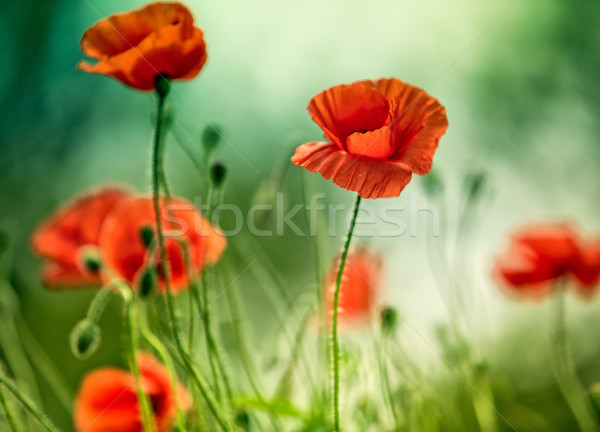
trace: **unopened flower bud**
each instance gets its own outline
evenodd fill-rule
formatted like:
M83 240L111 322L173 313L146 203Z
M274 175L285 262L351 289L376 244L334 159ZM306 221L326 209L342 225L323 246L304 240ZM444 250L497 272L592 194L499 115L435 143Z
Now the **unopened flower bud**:
M201 139L204 150L207 156L210 155L220 142L222 134L221 128L215 125L209 124L203 131Z
M84 247L81 252L81 257L83 264L85 270L93 274L97 273L101 270L102 266L102 260L100 252L97 247Z
M236 413L235 417L235 421L238 426L243 430L247 431L250 427L250 417L247 411L243 409L239 409Z
M154 238L155 234L153 228L149 226L142 226L139 231L140 238L143 244L148 249L154 240Z
M165 98L168 94L170 89L170 80L167 74L160 73L155 76L155 86L156 92L161 98Z
M75 356L81 359L85 359L91 356L98 348L100 341L100 329L91 319L85 318L74 327L71 333L70 338L71 350Z
M210 172L211 180L215 188L219 188L224 182L226 177L227 169L225 165L221 162L214 162L210 168Z
M151 293L155 291L156 285L156 275L154 269L146 269L143 273L139 281L139 290L140 296L144 298L151 294Z
M464 181L464 185L465 191L469 201L473 201L477 200L485 189L486 183L486 174L483 172L472 172L467 175Z
M394 307L387 306L382 309L380 316L382 332L385 334L391 334L395 332L398 326L399 321L399 317L398 313Z

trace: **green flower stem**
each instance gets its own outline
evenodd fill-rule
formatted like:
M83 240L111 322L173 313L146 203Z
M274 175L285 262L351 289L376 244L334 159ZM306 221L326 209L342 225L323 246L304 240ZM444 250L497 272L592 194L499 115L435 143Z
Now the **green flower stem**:
M286 343L291 351L293 351L294 343L294 337L288 329L289 316L293 309L294 305L294 301L287 292L285 284L278 275L276 270L272 267L266 254L262 251L262 247L253 235L247 238L253 243L248 247L243 240L238 246L243 249L239 252L232 248L232 251L235 255L236 259L241 260L246 256L256 255L256 259L263 264L252 269L257 278L264 286L263 292L272 306L275 317L284 337ZM319 399L319 394L315 380L312 374L311 364L304 350L300 350L300 358L306 380L315 401ZM270 287L269 279L274 283L283 301L277 298L276 293Z
M194 348L195 324L194 307L194 293L192 292L194 288L193 286L190 286L188 290L188 313L189 319L188 342L188 351L192 357L193 356Z
M21 341L26 352L31 360L33 366L41 375L52 388L57 400L70 416L72 409L73 393L63 375L39 343L21 316L16 323Z
M160 207L160 179L164 174L162 156L163 152L162 139L164 123L164 111L165 99L168 91L157 90L158 98L155 133L152 158L152 186L154 210L159 250L162 264L163 276L166 292L164 298L168 315L170 332L182 361L199 389L220 426L226 431L234 430L229 421L222 412L205 378L195 366L192 360L184 348L179 333L172 290L170 284L169 265L162 228L162 223ZM158 77L157 81L163 79Z
M5 386L0 384L0 404L3 409L8 423L10 427L12 432L21 432L23 429L20 424L14 412L11 404L9 400L7 399L5 391Z
M210 317L210 308L211 304L208 301L208 294L215 281L214 272L214 266L207 266L203 269L202 276L203 293L204 297L203 302L205 306L204 314L205 318L206 332L210 340L211 349L222 377L225 391L231 404L233 400L233 395L231 383L225 362L223 357L221 348L217 342L212 327ZM212 208L213 198L215 194L215 189L211 182L208 194L208 206L207 215L212 223ZM222 202L223 196L223 188L217 189L217 207Z
M232 335L239 352L241 363L247 378L254 392L257 399L271 415L267 417L275 430L283 430L272 408L263 395L264 390L261 387L256 364L248 348L248 337L241 324L244 315L239 297L238 290L234 288L226 291L226 295L228 302L228 307L231 315Z
M201 315L203 324L207 354L217 398L222 399L221 389L218 371L219 365L217 364L216 351L216 343L213 336L212 331L210 315L210 307L208 294L209 288L207 271L209 271L209 267L205 265L202 271L201 277L200 294L201 298L196 298L198 311ZM214 188L211 184L208 191L207 208L206 216L211 222L212 203ZM191 288L198 297L198 288L196 284Z
M361 196L357 194L354 206L352 217L343 248L337 275L334 297L333 308L333 316L330 343L330 354L329 358L331 393L331 405L334 431L337 432L341 431L340 424L339 401L340 382L339 371L339 352L338 329L338 316L339 296L343 273L356 221L361 200Z
M156 335L151 330L148 324L147 311L141 311L139 320L140 326L140 333L143 338L153 349L167 369L171 377L172 390L176 409L176 422L178 431L183 432L187 431L185 423L184 415L181 408L180 402L178 399L179 393L178 389L179 385L177 374L172 360L168 350Z
M31 413L48 432L59 432L59 430L49 419L44 413L39 410L31 400L18 389L14 383L7 378L0 372L0 385L4 385L8 391L10 391L16 399L20 401L25 408Z
M399 415L395 407L392 390L389 377L387 346L387 335L380 335L379 339L379 343L375 342L376 346L375 352L376 352L379 369L381 386L382 386L382 391L394 420L394 430L399 431L401 428L401 423Z
M143 371L140 372L137 361L137 348L139 344L138 338L138 334L136 330L137 312L137 305L130 299L125 302L128 303L128 307L126 320L129 333L129 360L131 373L136 378L136 390L142 413L142 423L144 431L153 432L157 430L155 422L153 418L152 409L147 396L142 389L141 382Z
M565 314L565 303L566 291L562 287L557 294L556 305L555 327L552 337L552 345L553 363L556 379L565 399L573 413L582 432L596 432L600 430L590 401L585 390L578 377L577 372L571 354L568 343Z

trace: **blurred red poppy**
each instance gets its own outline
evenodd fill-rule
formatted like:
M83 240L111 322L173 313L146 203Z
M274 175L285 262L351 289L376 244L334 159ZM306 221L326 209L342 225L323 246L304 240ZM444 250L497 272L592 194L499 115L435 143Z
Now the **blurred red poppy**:
M97 247L101 227L108 213L128 198L129 192L120 189L106 188L86 194L61 208L40 224L33 233L31 240L31 245L33 252L47 260L42 269L42 282L48 287L54 289L99 286L102 282L99 274L86 268L83 258L86 249L92 252Z
M139 284L143 269L155 268L159 281L158 288L160 293L165 293L162 266L158 249L155 244L151 245L145 237L149 231L151 239L155 237L156 225L154 213L153 201L152 197L137 197L126 202L109 215L101 232L99 244L105 262L113 271L135 286ZM210 225L191 203L179 198L161 200L162 227L168 256L171 286L175 293L184 289L189 285L188 272L193 275L201 271L205 264L215 264L226 247L226 241L223 235ZM190 268L186 268L185 249L183 245L187 246Z
M304 167L312 172L319 172L326 179L331 179L340 187L357 192L362 198L374 198L398 196L411 179L413 172L420 175L427 174L431 169L433 156L440 140L448 125L445 108L425 91L394 78L375 81L361 81L350 84L338 85L326 90L312 98L307 108L314 121L321 127L328 142L312 142L299 146L291 160L294 164Z
M74 419L75 429L79 432L133 432L142 431L141 413L138 402L136 379L127 371L112 367L103 367L88 373L81 382L74 405ZM176 414L176 407L171 378L165 367L149 354L141 353L138 356L138 366L141 376L139 380L143 391L147 396L151 404L158 432L164 432L170 430ZM185 388L179 384L177 395L177 403L185 411L191 404L190 397Z
M364 247L356 247L348 253L341 282L338 307L338 317L340 324L346 325L363 323L371 318L376 311L377 299L377 289L379 282L382 264L378 255ZM340 260L339 256L331 263L324 286L324 295L329 316L332 317L336 280Z
M155 78L159 73L171 79L193 79L199 72L208 58L202 31L194 26L193 17L188 9L180 3L152 3L140 9L112 15L99 21L85 32L81 41L81 50L89 57L99 61L94 64L83 61L78 64L78 68L87 72L112 76L127 85L140 90L151 90L155 88Z
M553 291L557 286L558 279L570 279L575 281L578 291L582 294L587 295L592 294L600 278L600 241L592 241L586 242L579 239L573 229L567 225L551 225L525 229L518 233L513 237L511 246L507 252L499 258L496 264L496 272L503 281L507 283L509 290L514 293L535 298L543 296Z

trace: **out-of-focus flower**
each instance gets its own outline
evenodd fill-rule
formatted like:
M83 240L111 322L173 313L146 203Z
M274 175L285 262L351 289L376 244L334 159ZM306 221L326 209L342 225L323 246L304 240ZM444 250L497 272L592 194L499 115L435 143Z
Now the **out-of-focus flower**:
M141 413L137 396L136 378L127 371L112 367L103 367L89 373L82 379L74 405L74 419L75 429L79 432L138 432L142 431ZM164 432L170 430L176 414L175 398L169 373L163 365L150 355L145 353L139 353L137 360L140 376L139 381L143 391L147 396L151 405L158 432ZM183 410L188 409L191 403L190 397L185 388L179 384L177 395L177 402Z
M575 282L579 293L585 295L592 294L600 278L600 241L582 241L569 225L544 225L525 229L513 236L512 243L508 251L498 259L495 270L500 279L506 283L510 292L524 296L538 298L550 293L556 288L558 279L568 279Z
M425 91L394 78L371 81L361 81L350 84L338 85L326 90L312 98L307 108L313 119L321 127L328 142L311 142L298 147L291 161L313 172L319 172L326 179L331 179L340 187L357 192L363 198L397 197L411 179L413 173L423 175L431 170L433 156L440 140L448 125L445 108Z
M34 252L47 260L42 269L42 282L48 287L54 289L99 286L102 282L99 273L85 265L86 253L90 253L98 246L99 234L103 223L107 215L116 207L128 198L129 193L120 189L106 188L95 192L88 193L61 208L40 224L34 232L31 239L31 246Z
M83 61L78 64L78 68L87 72L111 76L127 85L140 90L151 90L155 88L155 77L159 74L170 79L193 79L199 72L208 58L202 31L194 26L193 17L188 9L180 3L159 3L150 4L140 9L112 15L99 21L85 32L81 41L81 49L88 57L98 60L95 64Z
M99 242L104 261L114 272L137 287L145 270L153 267L156 271L159 292L165 293L162 264L157 244L148 243L149 239L156 236L149 236L147 231L155 232L156 226L152 197L137 197L126 202L110 214L102 229ZM179 198L161 199L162 230L164 235L169 264L171 288L177 293L189 285L188 274L194 275L201 271L204 266L216 263L227 245L223 235L210 225L196 209L192 203ZM186 252L187 248L187 257L190 268L186 268Z
M348 252L340 287L338 309L338 317L340 324L347 325L364 323L375 316L378 295L377 291L379 283L382 264L379 255L364 247L357 247ZM340 256L338 256L331 264L324 284L325 298L329 319L333 313L334 296Z

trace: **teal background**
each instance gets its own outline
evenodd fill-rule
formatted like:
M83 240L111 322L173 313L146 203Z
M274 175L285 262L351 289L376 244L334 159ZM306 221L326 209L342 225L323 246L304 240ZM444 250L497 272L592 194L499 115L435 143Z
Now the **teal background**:
M434 162L446 184L451 218L455 217L461 185L466 173L485 171L490 193L479 216L478 233L469 252L478 294L488 309L476 313L477 335L492 344L498 370L517 377L543 357L547 304L523 305L504 297L489 274L493 256L506 246L506 234L523 224L549 219L574 221L585 233L599 233L600 147L599 25L600 3L593 0L443 1L251 1L187 1L206 37L210 58L197 80L175 84L168 104L174 119L173 130L197 155L201 155L199 136L208 122L220 125L225 137L215 156L229 165L226 199L247 210L275 165L287 173L275 187L285 193L287 207L301 201L299 169L285 163L296 145L322 136L304 108L312 96L331 85L362 79L394 76L426 89L447 107L450 126ZM83 56L77 44L84 30L104 15L142 5L133 1L4 1L0 7L0 201L0 229L8 235L9 248L0 261L5 281L0 290L15 289L25 322L73 390L86 370L105 364L123 364L119 352L120 331L118 303L103 317L103 343L98 353L84 363L74 358L67 347L70 329L83 316L93 292L46 292L38 282L39 261L28 250L28 236L35 225L58 205L86 188L105 183L126 183L141 192L148 192L153 96L126 88L114 80L77 71L74 67ZM387 296L423 334L430 335L446 316L426 265L425 233L415 238L373 240L389 261ZM264 239L265 250L293 295L300 295L313 278L310 242L286 230L284 238ZM600 379L597 361L597 300L586 301L569 299L574 344L588 383ZM565 430L573 423L567 410L555 410L556 394L548 401L540 397L551 387L552 371L535 368L530 380L507 385L518 387L524 403L550 418L551 430ZM192 199L204 190L205 182L172 137L168 138L167 169L175 193ZM259 335L272 328L271 313L264 306L259 284L251 276L242 286L254 332ZM50 417L66 431L71 427L68 415L55 401L52 388L40 380L41 400ZM350 203L353 196L314 175L307 178L313 190L327 192L327 203ZM416 178L397 202L410 208L424 197ZM436 355L413 334L415 355L434 361ZM338 226L338 238L324 240L328 257L339 246L345 227ZM0 347L4 359L11 348L10 339ZM13 310L5 304L0 315L8 320ZM232 260L240 269L245 262Z

